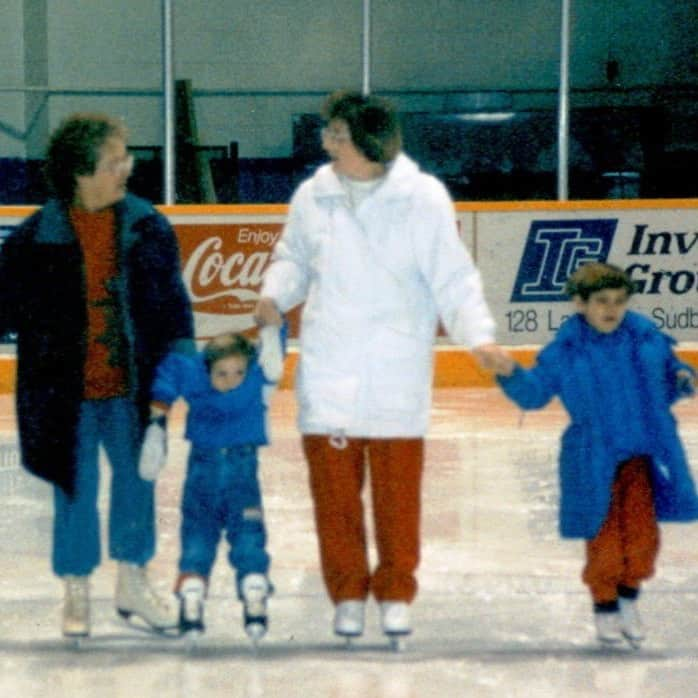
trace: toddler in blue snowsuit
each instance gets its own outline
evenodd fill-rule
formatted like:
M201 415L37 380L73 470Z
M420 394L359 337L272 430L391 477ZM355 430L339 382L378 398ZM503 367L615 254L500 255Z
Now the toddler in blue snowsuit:
M203 602L222 531L230 545L229 560L236 572L237 594L243 603L245 630L256 641L267 631L266 600L272 588L267 577L271 559L266 550L266 534L258 475L257 448L267 444L266 413L269 395L280 377L282 368L282 350L279 327L268 326L260 330L261 349L241 334L227 333L212 338L198 355L169 354L158 366L152 389L151 422L146 432L140 465L141 478L153 480L164 464L166 453L166 414L173 402L181 396L188 404L185 436L191 443L187 472L182 496L181 553L176 591L180 601L180 632L204 632Z

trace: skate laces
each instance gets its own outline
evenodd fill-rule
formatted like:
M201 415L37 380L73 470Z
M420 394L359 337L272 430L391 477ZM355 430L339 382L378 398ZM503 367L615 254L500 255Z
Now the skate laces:
M136 579L142 593L142 597L144 601L157 609L165 612L169 610L169 605L151 586L144 569L138 568L136 571Z
M243 602L248 615L257 616L264 615L266 611L266 602L268 591L268 584L264 578L257 580L253 580L244 585L243 592Z
M248 614L253 616L264 615L266 608L266 591L261 588L256 588L248 591L245 595L244 600L244 604Z

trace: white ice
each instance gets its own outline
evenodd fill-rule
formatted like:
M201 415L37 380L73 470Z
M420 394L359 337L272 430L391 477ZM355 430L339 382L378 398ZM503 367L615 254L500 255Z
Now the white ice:
M76 650L59 637L62 585L50 572L51 489L20 470L17 462L15 425L9 396L0 399L0 578L0 697L191 698L404 698L638 696L698 696L698 525L665 525L657 575L647 583L640 602L649 637L642 650L603 651L594 639L588 594L580 579L582 543L559 540L556 528L556 461L559 433L566 420L558 405L524 417L494 389L436 390L432 427L428 437L423 507L423 552L419 573L420 591L413 608L414 632L404 653L392 653L379 632L375 605L369 607L367 634L349 651L331 633L332 610L322 586L305 468L296 429L293 393L281 390L274 398L271 417L273 444L261 452L261 470L276 592L270 603L270 630L255 652L246 638L222 541L206 609L207 631L194 650L178 640L160 638L130 629L113 612L114 563L106 559L93 577L93 635ZM175 579L178 550L179 497L187 449L182 437L182 409L170 425L170 462L158 485L158 553L149 570L159 590L167 593ZM698 464L698 418L694 400L676 408L692 463ZM102 511L106 511L108 469L103 468Z

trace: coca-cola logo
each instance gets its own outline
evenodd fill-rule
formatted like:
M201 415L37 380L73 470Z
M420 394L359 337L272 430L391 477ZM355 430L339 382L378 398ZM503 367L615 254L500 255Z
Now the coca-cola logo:
M183 271L183 277L193 303L206 303L223 299L232 299L247 303L256 301L265 270L270 258L271 253L268 249L247 251L239 248L225 252L222 236L212 236L201 241L193 250L186 261Z
M197 339L209 338L223 331L245 331L255 326L254 313L266 270L271 261L272 250L282 235L283 220L237 220L178 222L174 227L177 235L183 268L182 276L193 306ZM287 316L289 327L289 337L297 337L300 310L296 307Z

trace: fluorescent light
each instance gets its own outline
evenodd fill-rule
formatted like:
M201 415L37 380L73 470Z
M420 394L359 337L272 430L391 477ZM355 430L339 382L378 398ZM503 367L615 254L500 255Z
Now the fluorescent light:
M491 123L498 123L510 120L515 116L515 112L478 112L474 113L463 113L454 115L460 120L470 122Z

